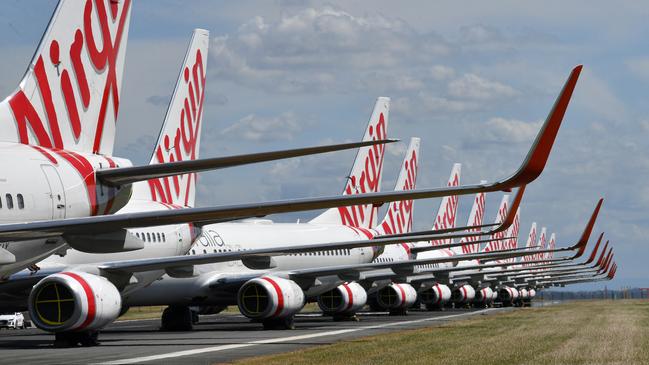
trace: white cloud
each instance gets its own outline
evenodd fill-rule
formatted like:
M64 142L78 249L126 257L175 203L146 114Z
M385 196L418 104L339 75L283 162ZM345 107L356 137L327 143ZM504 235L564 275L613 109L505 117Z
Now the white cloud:
M430 76L435 80L444 80L449 79L455 76L455 70L452 68L447 66L441 65L435 65L430 68Z
M643 78L649 80L649 58L636 58L626 61L626 65L630 72L635 75Z
M496 117L488 120L484 129L485 132L495 141L519 143L520 142L530 142L537 134L543 122L542 120L535 122L524 122L519 120Z
M305 121L300 121L293 112L287 112L275 117L261 117L254 114L249 114L225 129L220 133L224 136L229 138L233 137L249 141L260 142L265 142L283 140L292 140L305 128Z
M448 90L450 95L460 98L479 99L484 100L491 99L495 99L515 96L519 94L516 90L509 86L495 81L491 81L474 74L470 73L464 75L460 78L451 81L448 85Z

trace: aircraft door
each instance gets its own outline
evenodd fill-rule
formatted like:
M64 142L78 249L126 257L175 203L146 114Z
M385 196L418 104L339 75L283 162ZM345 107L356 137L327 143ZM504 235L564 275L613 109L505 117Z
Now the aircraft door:
M45 176L50 188L50 192L49 196L51 200L52 208L52 219L62 219L66 217L66 200L65 193L61 179L56 169L50 165L41 165L41 168Z

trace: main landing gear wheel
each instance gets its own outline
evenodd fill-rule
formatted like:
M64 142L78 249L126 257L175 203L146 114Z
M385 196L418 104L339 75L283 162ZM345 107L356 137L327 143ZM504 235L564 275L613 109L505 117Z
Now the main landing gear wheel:
M294 320L294 316L289 316L289 317L269 319L263 320L262 323L265 330L290 330L295 329Z
M425 304L426 310L431 311L445 311L445 307L437 304Z
M188 306L168 306L163 312L161 322L161 330L168 331L190 331L193 329L193 325L198 316L193 313Z
M96 346L99 345L98 337L99 331L92 331L90 332L66 332L56 333L55 336L54 347L59 348L75 347L80 344L81 346L86 347Z

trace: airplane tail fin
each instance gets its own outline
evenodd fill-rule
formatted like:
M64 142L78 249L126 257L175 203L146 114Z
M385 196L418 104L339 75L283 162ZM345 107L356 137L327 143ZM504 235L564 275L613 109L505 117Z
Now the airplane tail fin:
M375 229L380 235L387 234L396 234L407 233L412 230L413 214L413 200L399 201L391 202L383 220ZM420 138L411 138L395 187L395 191L405 191L415 189L417 175L419 164L419 156Z
M343 195L349 195L376 192L380 192L381 181L385 151L385 145L376 145L374 146L360 148L357 154L343 191ZM313 219L310 223L321 224L340 224L360 228L371 229L376 223L376 215L379 208L369 204L368 205L348 206L329 209ZM386 139L389 116L389 109L390 99L386 97L379 97L376 102L362 141Z
M549 240L548 245L548 249L550 250L554 250L556 247L556 234L554 233L552 233ZM554 252L550 252L546 254L546 258L549 259L553 258L554 254Z
M442 198L433 226L432 230L439 230L453 228L455 227L459 198L458 196L446 196ZM451 171L447 186L459 186L461 173L461 164L455 163ZM453 239L445 239L441 240L430 241L433 246L451 243Z
M504 195L499 206L496 219L494 224L499 224L503 222L507 214L508 209L509 205L509 195ZM485 246L481 252L489 252L499 250L502 240L492 241ZM506 237L507 230L495 233L491 235L491 239L500 239Z
M29 66L17 90L0 103L0 120L6 121L0 125L0 140L85 153L112 154L114 145L116 122L120 100L120 92L124 69L126 47L132 0L115 1L109 0L86 1L80 0L62 0L58 4Z
M533 221L528 237L525 248L533 248L537 239L537 223ZM530 256L524 256L522 257L522 261L526 262L527 261L532 261L534 257Z
M193 33L172 97L170 101L160 133L151 158L150 164L198 159L201 137L203 109L206 81L206 73L209 39L209 32L202 29L196 29ZM133 193L136 199L148 199L175 206L186 206L191 207L195 205L196 182L196 173L158 178L134 184Z
M547 242L547 231L546 227L542 227L538 242L536 246L537 250L544 250L546 246ZM543 259L544 254L540 253L535 255L535 260L539 260Z
M486 193L479 193L475 195L473 205L468 218L467 226L479 226L483 225L484 214L485 210L486 198ZM453 248L454 252L457 254L461 254L478 253L480 247L480 243L471 243L480 240L480 236L470 236L461 238L460 242L465 244L459 247ZM467 231L469 232L479 232L481 229L477 227ZM487 182L483 180L480 184L484 184Z
M501 240L502 244L499 249L509 250L507 249L516 249L518 245L518 240L520 228L520 207L516 210L516 214L514 220L512 224L506 231L504 237L512 237L508 239L503 241ZM517 258L512 258L510 259L502 260L502 262L515 262Z

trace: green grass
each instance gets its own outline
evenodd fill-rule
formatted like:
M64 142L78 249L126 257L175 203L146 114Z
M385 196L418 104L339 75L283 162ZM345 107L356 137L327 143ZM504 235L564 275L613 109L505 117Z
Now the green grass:
M477 317L440 326L368 337L282 354L245 359L237 363L266 365L277 364L447 364L606 364L649 364L649 301L619 301L585 301L538 308L526 308L503 314Z

